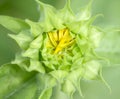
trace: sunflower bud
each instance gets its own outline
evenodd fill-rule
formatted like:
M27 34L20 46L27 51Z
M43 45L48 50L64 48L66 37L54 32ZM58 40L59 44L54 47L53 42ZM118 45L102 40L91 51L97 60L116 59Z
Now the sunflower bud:
M18 33L17 35L9 34L9 36L15 40L16 40L22 51L18 54L16 55L16 59L11 63L17 64L22 68L29 72L33 71L37 71L39 75L38 74L38 79L42 80L44 82L48 82L44 84L46 86L39 96L39 99L50 99L50 98L52 94L52 88L58 84L58 81L61 86L61 90L66 93L70 98L76 90L82 95L80 87L80 83L81 79L93 80L98 80L98 78L101 78L100 69L101 71L101 64L99 63L99 59L94 53L96 52L94 51L99 45L99 41L100 43L102 33L101 29L93 25L92 24L96 17L97 16L91 16L90 7L91 9L91 1L80 13L74 14L70 7L70 0L67 0L67 2L64 8L59 10L57 10L52 6L43 3L38 0L36 0L41 10L40 11L41 16L38 22L34 22L30 20L26 19L24 23L28 25L26 29L21 29ZM47 97L45 96L47 93Z

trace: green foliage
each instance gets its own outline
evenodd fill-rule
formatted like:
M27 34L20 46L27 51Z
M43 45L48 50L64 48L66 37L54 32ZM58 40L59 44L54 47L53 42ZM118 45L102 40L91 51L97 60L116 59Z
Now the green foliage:
M15 99L23 99L23 97L26 99L50 99L53 92L53 88L57 85L61 85L61 91L68 95L69 98L73 98L73 94L77 91L82 95L80 84L81 79L92 80L101 80L107 85L103 78L101 74L102 63L101 62L102 58L95 54L97 52L104 56L109 53L108 57L111 61L114 60L113 57L114 54L119 53L119 45L117 44L114 52L111 47L120 39L116 37L118 37L119 33L107 35L105 35L106 38L101 42L101 39L103 35L103 30L96 26L92 25L93 21L95 20L97 16L91 16L91 2L83 9L78 13L74 14L70 6L70 0L67 0L67 2L63 9L57 10L53 7L49 5L43 3L38 0L36 0L40 9L40 14L41 16L37 23L30 20L22 20L6 16L0 16L0 24L14 33L15 34L9 34L10 37L15 40L21 49L21 52L17 53L14 61L9 64L4 65L0 67L0 86L1 84L0 98ZM55 35L49 36L49 32L55 33L59 33L58 40L62 34L61 44L59 49L62 49L57 53L53 53L55 49L53 47L55 42L54 39L56 38ZM74 39L75 42L68 47L62 47L66 44L65 40L70 38ZM47 47L47 43L51 40L52 44L51 48ZM102 45L103 46L97 49L100 42ZM107 42L110 41L110 45L108 47ZM112 39L113 35L116 39ZM59 32L63 30L63 32ZM67 35L67 39L66 36L64 36ZM52 37L52 39L49 38Z

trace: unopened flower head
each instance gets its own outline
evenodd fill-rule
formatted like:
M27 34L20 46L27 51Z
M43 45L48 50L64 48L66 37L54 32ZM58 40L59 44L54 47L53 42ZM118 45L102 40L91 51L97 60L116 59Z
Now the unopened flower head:
M38 72L40 77L44 80L49 79L49 83L43 92L40 94L39 99L43 99L44 96L46 92L51 91L52 94L52 88L58 84L58 81L61 87L61 90L71 97L76 90L81 94L80 84L80 80L82 79L93 80L101 79L101 75L100 70L101 70L101 66L99 62L99 58L96 55L94 50L99 46L99 43L101 39L101 35L102 33L101 29L96 26L92 25L93 22L97 16L91 16L91 2L83 9L78 13L74 14L70 7L70 0L67 0L67 2L64 8L59 10L57 10L53 7L49 5L43 3L38 0L36 0L39 6L40 10L40 18L38 22L34 22L30 20L25 20L25 22L29 25L29 29L25 29L21 31L20 31L18 35L9 35L14 39L15 39L22 50L21 53L20 53L16 55L16 59L11 63L17 64L22 68L29 72L33 71L37 71Z

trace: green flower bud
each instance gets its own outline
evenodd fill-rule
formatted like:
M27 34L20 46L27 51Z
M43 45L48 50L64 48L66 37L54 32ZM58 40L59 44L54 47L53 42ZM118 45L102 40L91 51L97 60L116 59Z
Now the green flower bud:
M16 55L16 59L11 63L13 64L17 64L22 68L29 72L34 71L38 71L39 75L38 79L42 79L42 80L50 82L50 84L46 84L44 89L40 95L39 94L39 99L50 99L52 93L52 89L57 83L58 81L61 86L61 90L71 97L73 96L73 93L77 90L82 96L82 93L80 87L80 79L94 80L102 79L101 78L100 72L101 66L99 62L99 58L94 54L95 52L94 50L98 47L100 42L102 33L101 29L97 27L92 25L93 22L97 16L91 16L91 11L90 13L91 5L91 1L80 13L74 14L70 7L70 0L67 0L67 2L64 8L60 10L57 10L53 7L49 5L43 3L38 0L36 0L41 10L40 11L41 16L38 22L32 22L32 21L28 19L22 22L25 24L25 28L21 27L17 28L17 30L8 26L4 25L9 29L14 31L12 32L17 32L17 34L16 35L10 34L8 35L12 38L17 42L20 47L22 51L18 54ZM47 97L44 95L47 94Z

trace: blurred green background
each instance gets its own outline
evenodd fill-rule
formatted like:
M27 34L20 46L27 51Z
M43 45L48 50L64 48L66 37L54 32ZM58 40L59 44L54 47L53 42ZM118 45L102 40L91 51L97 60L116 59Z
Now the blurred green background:
M97 81L82 81L81 83L81 87L84 95L84 99L120 99L120 69L119 65L114 67L113 65L110 67L105 67L103 70L103 75L104 77L111 87L112 91L112 92L110 95L109 90L105 87L105 85ZM94 24L98 25L103 28L112 27L119 27L120 23L120 0L94 0L92 8L92 11L93 15L100 13L104 15L104 17L100 17L96 20ZM0 15L7 15L23 19L30 19L36 22L39 17L37 5L35 1L33 0L0 0ZM11 32L0 25L0 65L12 61L14 58L15 53L20 50L18 46L15 42L15 41L9 38L7 34ZM74 11L75 12L79 11L80 9L81 8L89 2L89 0L71 0L71 4L72 8ZM46 3L50 4L54 6L58 9L62 8L64 5L65 4L65 0L40 0ZM75 95L75 99L82 99L80 96L77 95L77 92ZM59 99L63 99L62 94L61 96L60 94ZM120 42L115 42L118 43ZM65 99L67 99L66 97Z

